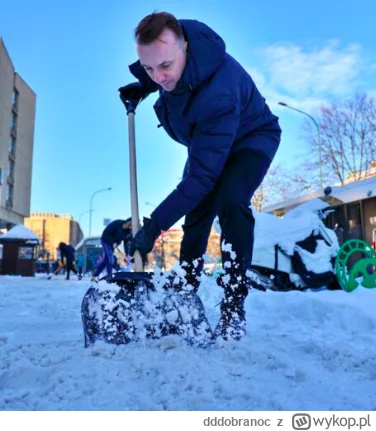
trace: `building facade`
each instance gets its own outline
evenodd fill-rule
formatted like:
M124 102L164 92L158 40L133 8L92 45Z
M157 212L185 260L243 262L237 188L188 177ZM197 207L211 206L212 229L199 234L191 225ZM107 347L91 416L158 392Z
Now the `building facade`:
M15 225L23 222L30 213L32 167L36 98L35 94L15 70L1 37L0 38L0 231L5 232Z
M83 233L77 221L75 221L71 215L66 215L62 214L58 215L53 213L31 213L30 217L25 217L24 222L25 226L38 235L41 241L41 248L45 250L49 253L49 259L54 261L57 257L56 250L60 241L75 246L83 239Z
M155 242L153 250L153 259L156 265L160 267L164 267L166 269L170 269L175 263L179 261L180 251L180 247L183 236L183 229L170 229L161 233L161 235ZM208 245L206 251L207 256L214 261L219 260L221 256L220 243L220 234L212 227L208 241Z

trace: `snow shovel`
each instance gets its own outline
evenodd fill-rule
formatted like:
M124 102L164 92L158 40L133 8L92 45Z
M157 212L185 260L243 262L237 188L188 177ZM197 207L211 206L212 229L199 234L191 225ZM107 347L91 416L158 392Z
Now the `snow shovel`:
M151 296L155 289L151 281L152 273L143 272L143 258L137 250L134 256L134 272L116 272L110 276L106 276L99 280L99 283L89 288L82 301L81 311L86 348L99 340L114 344L126 344L144 337L159 338L163 330L163 320L160 303ZM125 103L128 117L131 201L132 233L134 238L140 227L138 205L134 118L137 102L131 100Z
M114 344L125 344L145 338L159 338L166 335L175 334L182 336L189 344L204 347L212 342L212 332L206 317L203 305L199 297L193 292L166 290L159 296L152 282L152 273L143 272L143 260L141 254L136 250L134 257L134 266L135 272L118 272L111 276L100 279L116 285L112 289L106 284L104 289L100 289L99 285L91 287L84 296L81 310L85 340L85 347L92 345L98 339ZM134 237L139 229L139 221L136 166L135 135L134 116L138 101L122 100L127 110L129 133L129 148L131 199L132 233Z

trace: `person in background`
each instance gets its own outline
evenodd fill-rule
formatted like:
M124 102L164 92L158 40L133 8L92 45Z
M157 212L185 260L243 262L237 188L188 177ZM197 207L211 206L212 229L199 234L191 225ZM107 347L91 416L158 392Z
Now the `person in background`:
M122 219L115 220L108 224L102 233L101 240L104 256L103 260L97 267L93 275L92 281L98 281L98 278L102 271L106 268L108 276L111 276L114 262L114 250L123 242L125 251L128 247L128 243L132 241L132 226L131 217L126 220L120 220Z
M63 242L59 242L59 248L61 256L61 258L64 263L65 260L66 268L66 280L70 280L70 273L71 271L75 273L78 277L79 281L82 277L82 275L78 274L78 272L74 265L75 257L75 251L74 247Z
M82 278L83 273L83 269L85 266L85 258L84 254L80 252L80 253L77 254L76 259L76 265L78 272L78 273Z

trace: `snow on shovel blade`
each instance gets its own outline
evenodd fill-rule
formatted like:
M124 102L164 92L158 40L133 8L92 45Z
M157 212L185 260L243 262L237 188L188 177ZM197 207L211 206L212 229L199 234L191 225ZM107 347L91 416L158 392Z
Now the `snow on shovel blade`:
M141 338L156 337L160 336L157 330L161 321L158 301L155 300L155 289L151 281L151 274L140 272L117 272L110 277L106 276L96 284L90 287L84 296L81 307L81 313L86 348L99 339L112 344L127 344L132 341L136 341Z
M99 340L118 345L150 338L156 339L165 336L175 334L180 336L190 345L204 348L210 346L213 342L213 336L211 328L206 316L204 307L198 295L193 291L165 289L158 294L151 280L151 274L142 272L119 272L110 277L105 277L97 284L89 288L83 299L81 310L85 342L85 348Z
M162 310L165 320L163 331L165 331L164 335L172 334L176 334L180 336L191 346L205 348L213 344L214 340L213 333L209 323L206 317L204 306L198 294L193 291L180 290L182 291L167 290L162 305Z

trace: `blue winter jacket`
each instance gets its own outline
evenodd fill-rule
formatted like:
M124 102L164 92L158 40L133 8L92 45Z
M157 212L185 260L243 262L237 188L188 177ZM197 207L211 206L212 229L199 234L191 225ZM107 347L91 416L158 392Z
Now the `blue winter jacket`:
M123 229L123 224L131 220L131 217L126 220L115 220L108 224L104 230L101 237L102 241L106 242L112 249L115 242L119 246L123 240L124 242L124 246L126 246L128 242L132 240L132 233L131 229Z
M78 267L84 267L85 265L85 260L86 262L85 256L81 253L79 253L76 257L76 263Z
M166 230L195 207L213 188L221 173L229 156L243 149L250 149L262 154L270 160L275 156L280 140L281 130L278 123L278 117L274 116L249 75L241 65L226 52L225 44L221 37L206 25L194 20L180 20L188 45L187 63L184 72L175 89L171 92L166 92L158 85L152 81L138 61L130 66L130 72L153 91L159 90L159 97L154 106L155 111L161 124L171 138L188 147L188 157L183 179L176 188L152 213L151 217L162 230Z

